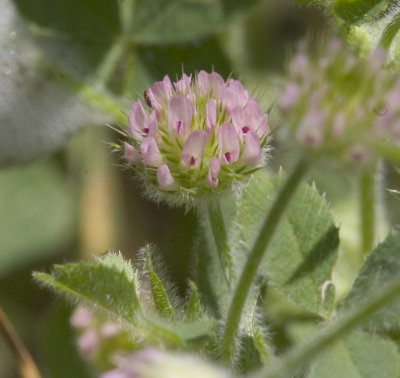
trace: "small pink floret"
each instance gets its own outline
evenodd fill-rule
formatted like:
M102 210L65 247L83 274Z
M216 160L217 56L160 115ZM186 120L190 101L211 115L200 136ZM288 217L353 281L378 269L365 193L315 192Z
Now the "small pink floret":
M170 172L169 168L165 163L158 168L157 173L157 180L159 185L161 189L169 191L175 190L176 188L176 184Z
M168 107L168 128L170 132L176 133L179 137L184 138L187 136L190 131L190 126L192 121L193 111L192 106L189 100L186 96L178 96L176 95L171 97Z
M220 152L220 156L222 156L226 164L230 164L238 160L239 156L240 150L239 140L235 129L232 124L223 124L219 127L218 134L218 143Z
M140 147L143 164L146 165L150 166L157 167L161 165L163 160L155 140L153 137L146 137L142 142Z
M141 157L139 151L136 150L133 146L126 142L124 142L124 158L135 165L137 165L141 163Z
M213 157L210 161L208 174L207 178L208 184L210 187L215 188L218 184L218 176L220 172L220 162L218 158L217 157Z
M206 131L202 130L195 130L190 134L185 143L182 150L181 157L181 164L189 168L196 168L200 165L204 149L206 145L207 141L207 135Z

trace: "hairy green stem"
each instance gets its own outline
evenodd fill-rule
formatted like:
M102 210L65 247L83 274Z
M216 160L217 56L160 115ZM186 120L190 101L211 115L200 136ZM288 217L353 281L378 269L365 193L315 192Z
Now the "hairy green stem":
M221 266L228 284L231 282L233 273L232 268L232 258L228 240L227 230L226 230L221 208L220 203L218 199L211 201L208 205L208 214L215 243L217 248L218 253Z
M360 187L360 217L361 249L363 254L367 253L373 248L375 237L375 208L376 204L375 177L376 167L373 169L367 169L362 172L359 183Z
M233 296L229 309L223 336L222 349L222 358L227 361L232 361L235 351L235 341L238 331L243 310L252 284L255 278L260 263L265 253L277 227L289 203L306 172L308 168L308 164L305 160L301 160L297 165L282 187L271 207L263 224L253 247L248 257Z
M361 305L355 306L353 311L344 315L332 324L325 327L313 338L305 344L301 344L293 349L285 356L279 360L274 365L266 367L259 372L253 375L252 378L283 378L291 376L299 369L312 361L322 352L341 337L346 335L350 330L385 305L395 297L400 295L400 276L393 280L379 292L376 293L363 302Z

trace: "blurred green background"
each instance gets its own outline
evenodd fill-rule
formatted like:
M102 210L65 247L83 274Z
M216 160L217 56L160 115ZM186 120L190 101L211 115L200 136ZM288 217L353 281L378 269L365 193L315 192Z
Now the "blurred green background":
M118 167L118 160L105 142L118 139L118 134L105 127L105 123L125 122L131 101L138 98L147 87L167 74L174 79L184 71L188 74L204 69L217 71L226 78L230 75L240 79L252 94L262 95L262 106L266 111L275 100L277 87L289 53L308 36L331 34L331 23L321 10L282 0L119 0L0 0L0 68L0 233L0 304L33 355L45 377L86 377L91 375L78 356L68 322L70 309L31 280L31 270L49 271L51 264L84 259L89 260L107 250L122 251L125 256L134 258L136 251L146 242L155 242L166 258L170 272L183 287L188 274L193 232L196 224L196 215L153 205L142 197L129 174ZM355 186L351 173L339 173L333 178L320 172L315 174L321 191L326 191L330 202L339 209L336 216L338 223L357 227L346 216ZM4 340L0 336L0 377L11 378L18 376L16 364ZM399 176L392 167L382 167L382 179L388 188L399 188ZM382 191L382 201L388 202L392 224L400 222L398 200ZM274 168L291 160L289 150L279 154L279 141L275 140L275 149L272 154ZM338 273L350 277L360 264L359 257L350 256L353 266ZM345 237L345 244L351 252L353 240L350 232ZM272 112L271 125L280 123Z

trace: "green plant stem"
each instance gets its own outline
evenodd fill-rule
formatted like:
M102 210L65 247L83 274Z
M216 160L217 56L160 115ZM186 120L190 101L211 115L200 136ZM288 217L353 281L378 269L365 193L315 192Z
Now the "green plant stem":
M71 76L53 63L48 61L45 61L47 72L51 73L54 77L54 79L58 81L66 87L77 93L88 105L99 108L106 113L114 117L117 123L125 124L127 121L127 116L122 113L123 106L118 103L116 99L109 95L104 91L95 88L89 84Z
M380 156L393 163L394 164L400 164L400 149L399 145L390 142L386 140L377 140L375 141L367 143L378 152Z
M372 249L375 238L375 212L376 200L375 179L376 165L373 169L369 168L363 171L360 178L360 189L359 195L360 201L360 217L361 249L363 254L367 253Z
M260 263L265 253L277 227L283 215L298 187L308 168L308 164L305 160L301 160L297 165L280 190L268 213L266 218L261 228L255 243L248 257L233 296L229 309L223 336L222 349L222 358L227 361L231 361L234 355L235 345L235 341L238 331L243 310L252 284L255 278Z
M232 258L226 229L219 200L217 198L216 200L210 201L208 205L208 214L214 239L217 249L221 266L225 276L228 286L232 279Z
M341 337L346 335L350 330L385 305L395 297L400 295L400 276L390 282L381 292L377 292L355 308L352 312L344 315L332 324L325 327L313 338L305 344L301 344L290 351L273 365L266 367L259 372L253 375L252 378L284 378L292 375L299 369L312 361L322 352Z

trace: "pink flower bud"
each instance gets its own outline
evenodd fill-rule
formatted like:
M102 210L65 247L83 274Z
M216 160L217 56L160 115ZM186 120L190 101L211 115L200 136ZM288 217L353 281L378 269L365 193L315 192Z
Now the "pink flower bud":
M169 102L168 109L168 126L169 130L175 132L179 137L184 138L189 134L191 125L193 111L192 110L192 106L189 100L186 96L172 96Z
M293 106L297 100L299 95L299 88L297 84L293 83L288 83L283 91L283 93L280 99L280 105L283 110L286 111L290 110Z
M241 156L240 161L244 164L251 167L257 165L259 162L261 157L260 152L261 152L260 147L260 142L258 137L256 133L250 131L245 134L245 145Z
M83 328L88 327L91 323L93 319L93 315L91 310L89 308L82 306L78 306L73 313L70 319L70 324L74 327L79 328Z
M240 151L239 140L235 129L232 124L222 124L219 129L218 134L218 142L220 154L220 157L222 157L226 164L230 164L238 160Z
M169 99L172 95L172 85L170 80L168 76L166 75L163 80L155 83L153 85L148 91L147 94L151 105L153 109L160 111L162 107Z
M157 173L157 180L159 185L161 189L168 191L174 190L176 189L176 185L175 181L172 176L168 167L165 163L158 168Z
M143 162L143 164L148 166L159 167L162 163L163 160L155 140L153 137L148 137L144 139L143 140L141 144L140 149L140 150Z
M93 354L98 345L99 341L99 339L96 330L89 328L81 335L79 336L77 341L79 350L84 356L88 357Z
M181 95L186 95L189 93L191 81L191 76L192 75L188 76L185 74L183 74L182 79L173 84L175 88L177 93Z
M209 100L206 105L206 130L209 135L213 130L214 130L216 122L217 111L216 108L216 101L214 100Z
M207 179L208 185L213 188L215 188L218 184L218 176L220 172L220 162L218 158L217 157L213 157L210 161Z
M135 165L137 165L141 164L141 157L139 151L136 150L133 146L126 142L124 142L124 158Z
M195 130L190 134L185 143L181 155L181 164L189 168L195 168L199 167L202 157L205 146L207 142L207 133L203 130Z

